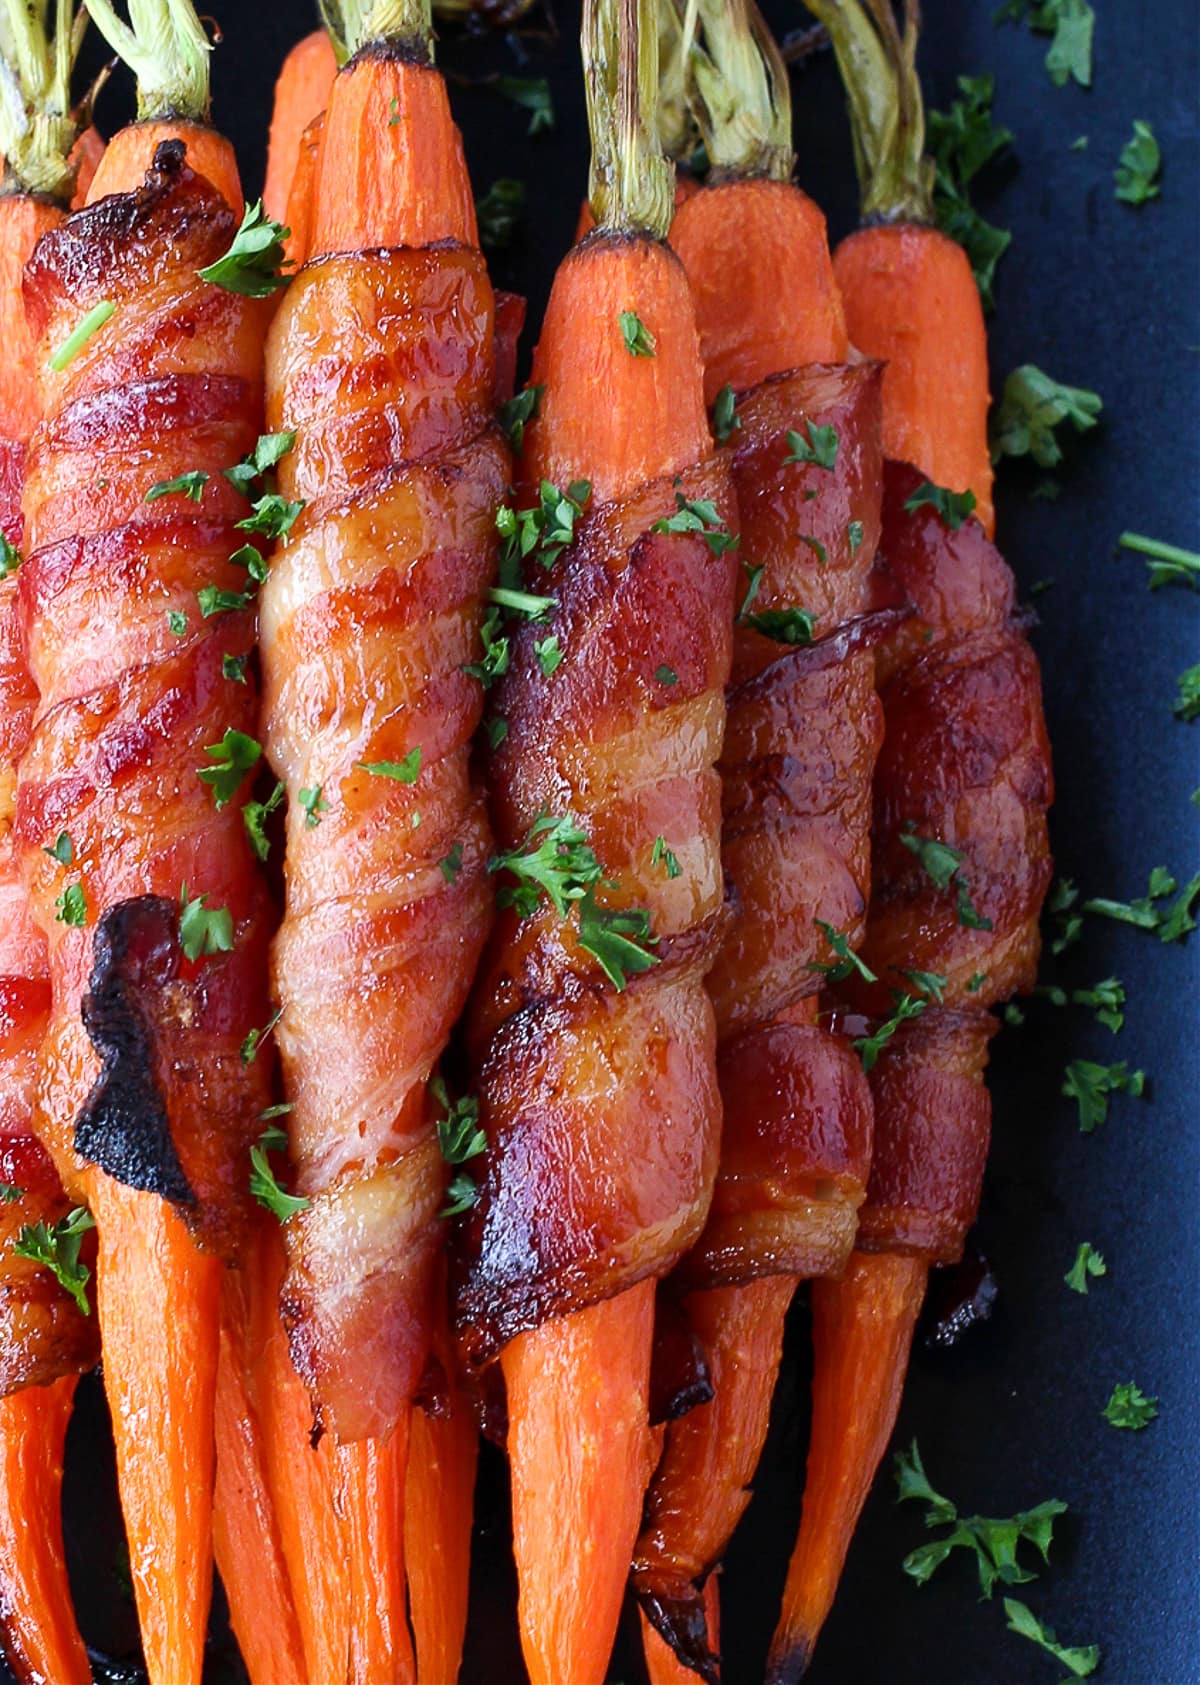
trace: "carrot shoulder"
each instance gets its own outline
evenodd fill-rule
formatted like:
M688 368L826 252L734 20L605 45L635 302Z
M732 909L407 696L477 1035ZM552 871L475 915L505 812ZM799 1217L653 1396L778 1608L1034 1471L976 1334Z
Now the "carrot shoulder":
M263 198L267 215L278 222L286 220L303 137L311 124L326 107L338 66L328 31L317 28L299 42L287 54L277 80L270 128Z

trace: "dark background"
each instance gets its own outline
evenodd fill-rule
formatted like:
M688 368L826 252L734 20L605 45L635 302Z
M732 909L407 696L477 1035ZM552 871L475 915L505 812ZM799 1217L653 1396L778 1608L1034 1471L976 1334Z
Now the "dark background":
M995 0L927 0L921 63L929 105L945 108L958 74L995 71L995 118L1015 132L1014 152L977 183L980 210L1015 236L999 268L990 334L994 390L1023 361L1104 397L1103 426L1069 449L1057 502L1030 496L1041 476L1010 464L999 471L999 537L1024 591L1048 578L1036 634L1060 784L1052 831L1059 868L1088 894L1132 898L1160 863L1184 882L1198 866L1200 730L1171 718L1176 674L1196 660L1200 601L1178 589L1149 594L1142 561L1113 547L1125 527L1193 548L1199 545L1197 419L1200 408L1199 29L1193 0L1098 8L1093 89L1054 88L1043 67L1047 38L991 22ZM1049 1568L1018 1594L1069 1643L1100 1643L1104 1685L1193 1685L1200 1679L1198 1213L1197 945L1168 948L1146 933L1091 918L1083 942L1043 972L1070 987L1116 973L1129 991L1126 1027L1115 1040L1082 1009L1031 1004L1025 1027L1004 1030L993 1054L994 1146L977 1234L1001 1284L996 1315L951 1352L916 1351L895 1442L918 1437L931 1481L968 1512L1005 1516L1054 1495L1068 1502ZM514 246L493 261L496 282L526 293L535 326L586 186L587 142L573 5L559 6L556 25L539 10L521 35L447 35L440 48L480 194L500 175L524 179L529 202ZM809 1675L814 1685L1003 1685L1061 1679L1062 1667L1005 1628L1000 1602L980 1604L971 1563L955 1558L923 1589L900 1572L901 1558L925 1538L918 1506L897 1507L887 1468L869 1501L837 1603ZM729 1557L723 1600L726 1685L758 1681L797 1518L807 1424L807 1311L798 1306L756 1499ZM81 1620L89 1639L118 1654L134 1641L98 1384L85 1382L69 1447L68 1527ZM209 1L226 37L213 62L215 120L236 140L249 193L261 183L272 81L286 48L314 22L307 0ZM520 1680L501 1462L488 1453L481 1482L473 1613L463 1685ZM825 205L835 239L854 226L856 199L841 93L827 54L793 76L799 182ZM1106 1126L1085 1138L1059 1089L1065 1060L1126 1060L1148 1072L1147 1098L1116 1097ZM1135 116L1151 119L1165 158L1161 199L1137 209L1114 200L1112 171ZM558 121L553 132L529 139L526 115L477 79L499 70L550 76ZM1117 1433L1100 1415L1114 1382L1132 1379L1160 1399L1160 1416L1143 1434ZM1109 1273L1081 1299L1061 1281L1083 1238L1105 1253ZM629 1622L610 1679L632 1685L643 1677ZM211 1681L243 1678L228 1635L213 1638ZM808 21L798 5L767 5L781 35ZM109 133L125 116L117 87L104 95L99 120Z

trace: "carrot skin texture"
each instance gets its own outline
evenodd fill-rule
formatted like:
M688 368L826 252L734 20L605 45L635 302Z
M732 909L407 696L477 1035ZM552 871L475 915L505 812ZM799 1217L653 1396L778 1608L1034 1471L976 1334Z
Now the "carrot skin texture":
M306 36L288 51L276 83L269 137L263 200L267 215L275 221L287 221L303 138L310 125L325 109L338 68L328 32L322 27Z
M156 151L160 143L181 140L185 145L187 166L209 182L240 220L245 206L236 160L230 141L207 125L167 120L138 123L121 130L108 143L87 189L85 203L90 205L111 194L135 190L153 164Z
M654 1282L646 1280L615 1298L547 1322L510 1342L501 1356L509 1409L508 1452L512 1471L514 1546L519 1578L522 1649L532 1685L602 1685L623 1601L628 1565L640 1521L648 1455L649 1354L653 1320Z
M404 1493L410 1419L405 1415L385 1440L365 1439L337 1447L337 1462L341 1480L340 1504L345 1520L350 1581L350 1652L347 1685L414 1685L417 1675L408 1623L404 1565Z
M301 138L284 221L289 232L284 242L286 254L295 270L302 266L310 254L316 208L316 195L325 130L325 113L321 112L306 128Z
M834 253L834 271L845 302L849 338L859 351L884 362L884 454L890 459L912 463L935 484L959 492L969 488L976 497L976 514L990 538L994 531L993 474L987 438L988 378L986 332L978 288L963 248L935 229L906 223L863 228L842 242Z
M259 1392L263 1356L255 1342L257 1299L265 1294L277 1316L278 1271L271 1268L271 1258L257 1236L250 1240L243 1269L223 1272L221 1324L215 1415L216 1461L213 1528L215 1560L228 1598L230 1618L252 1685L306 1685L307 1674L288 1570L272 1495ZM294 1450L304 1455L305 1445Z
M83 1644L74 1622L63 1547L61 1509L63 1449L78 1377L68 1374L46 1387L30 1387L0 1400L0 1598L3 1604L2 1633L6 1658L23 1685L49 1681L56 1685L90 1685L92 1674Z
M768 1659L767 1685L795 1685L808 1667L819 1632L832 1605L857 1520L893 1430L903 1390L913 1332L923 1297L929 1267L923 1258L900 1254L855 1253L842 1280L819 1281L813 1284L814 1387L812 1424L801 1528L788 1570L781 1614ZM854 1400L854 1411L847 1413L846 1400Z
M130 1189L97 1172L85 1177L99 1238L96 1291L123 1511L130 1550L131 1570L147 1669L151 1681L172 1685L200 1679L211 1586L212 1548L211 1515L215 1462L211 1425L215 1411L221 1260L199 1252L180 1219L159 1196ZM147 1330L154 1329L153 1347L146 1351Z
M734 181L693 192L678 206L669 241L685 266L695 299L705 371L705 401L710 404L725 384L742 391L772 374L816 364L844 364L848 347L845 313L829 252L824 214L814 201L790 184L761 179ZM783 276L787 290L786 304L781 306L779 291Z
M695 1685L697 1674L693 1668L682 1662L642 1611L640 1618L644 1657L650 1685ZM719 1574L713 1572L705 1581L703 1592L705 1615L705 1639L708 1650L715 1656L720 1655Z

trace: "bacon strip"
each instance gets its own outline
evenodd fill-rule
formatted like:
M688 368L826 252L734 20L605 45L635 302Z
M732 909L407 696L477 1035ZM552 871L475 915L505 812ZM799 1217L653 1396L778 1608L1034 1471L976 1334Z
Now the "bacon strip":
M416 1392L428 1352L445 1174L425 1086L464 1002L491 916L486 816L469 768L470 743L481 714L481 687L461 669L477 657L481 616L494 565L494 514L509 478L509 454L493 419L493 295L479 251L449 242L429 247L355 251L310 262L293 283L274 323L268 351L268 424L296 432L295 448L279 467L282 493L307 505L273 564L261 609L265 747L289 794L286 913L273 956L292 1149L308 1209L288 1223L289 1270L282 1294L295 1360L341 1440L386 1434ZM363 763L400 763L419 749L419 774L411 784L367 771ZM319 788L324 806L310 825L298 795Z
M198 772L228 729L254 734L254 687L223 676L222 657L248 655L254 638L251 612L202 619L195 594L206 584L241 590L247 575L228 561L244 536L233 529L247 506L220 474L253 448L259 426L261 306L202 280L196 271L226 252L235 229L231 211L203 179L187 169L179 143L161 146L142 189L98 201L43 238L25 271L26 310L41 339L42 422L29 447L24 508L31 553L19 576L19 609L31 673L40 695L30 746L21 765L15 831L35 918L49 940L53 1003L41 1070L44 1137L72 1193L83 1187L73 1127L99 1071L79 1010L91 976L93 933L122 903L150 894L178 906L183 889L232 915L234 950L192 962L173 954L171 1051L154 1073L192 1200L178 1207L200 1244L225 1252L235 1248L247 1197L247 1148L268 1098L266 1060L244 1064L240 1044L262 1009L267 932L265 892L244 834L238 799L219 809ZM48 360L86 313L104 299L116 305L114 315L60 372ZM193 469L211 475L199 507L178 496L145 501L155 483ZM75 882L83 885L87 921L75 926L59 917L59 896ZM64 830L72 841L70 868L46 854ZM185 633L171 631L168 611L187 615Z

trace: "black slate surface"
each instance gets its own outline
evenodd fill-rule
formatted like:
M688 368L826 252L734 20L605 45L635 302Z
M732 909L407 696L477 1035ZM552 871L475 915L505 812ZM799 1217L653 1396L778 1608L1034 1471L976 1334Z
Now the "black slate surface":
M1143 563L1113 547L1125 527L1193 548L1200 544L1200 220L1200 23L1192 0L1098 7L1093 90L1053 88L1043 68L1046 39L992 23L993 0L928 0L921 62L929 104L945 107L960 73L996 72L996 117L1015 132L1014 153L979 182L980 209L1015 235L999 270L990 332L994 391L1022 361L1104 396L1103 427L1069 450L1056 503L1030 498L1040 476L1006 465L999 474L999 537L1024 591L1050 577L1037 633L1059 784L1052 834L1059 869L1092 895L1141 895L1151 866L1166 864L1182 882L1200 865L1200 812L1188 799L1200 781L1200 729L1171 719L1176 674L1196 660L1200 599L1180 590L1147 593ZM1126 1028L1115 1040L1082 1010L1031 1006L1026 1026L1001 1035L993 1058L994 1144L977 1236L1001 1283L996 1315L951 1352L917 1351L895 1441L919 1439L931 1481L968 1511L1005 1515L1054 1495L1069 1503L1050 1566L1018 1593L1070 1643L1099 1642L1104 1685L1193 1685L1200 1677L1200 1596L1197 1588L1200 1336L1197 942L1172 948L1139 931L1092 918L1083 942L1044 972L1072 986L1116 973L1129 991ZM886 1470L869 1501L840 1594L810 1675L813 1685L1053 1685L1063 1668L1005 1628L999 1603L980 1603L970 1565L954 1560L921 1590L899 1570L902 1556L925 1538L917 1506L896 1507ZM516 245L494 264L497 283L526 292L535 325L586 184L586 139L572 4L561 5L557 36L542 16L524 36L447 39L442 48L479 193L501 174L525 179L530 201ZM799 1308L757 1493L724 1579L726 1685L758 1681L796 1518L807 1422L807 1323ZM89 1639L118 1654L133 1642L98 1386L85 1382L70 1442L68 1520L81 1620ZM212 1L226 38L214 60L215 118L236 140L250 191L261 179L272 77L286 47L311 25L306 0ZM472 1623L463 1685L519 1682L513 1579L503 1528L503 1467L489 1454L482 1475ZM842 101L832 61L821 57L793 78L800 182L826 206L835 238L854 226L855 192ZM1106 1126L1085 1138L1059 1088L1066 1058L1126 1059L1149 1074L1146 1098L1116 1097ZM1138 210L1115 201L1111 173L1135 116L1151 119L1165 158L1162 198ZM529 139L524 114L472 78L524 65L552 80L558 120L554 133ZM1160 1417L1140 1435L1116 1433L1099 1414L1114 1382L1133 1379L1160 1399ZM1103 1250L1109 1271L1084 1300L1061 1282L1081 1239ZM244 1678L227 1634L214 1637L208 1678L223 1685ZM643 1678L629 1622L609 1677L630 1685ZM781 33L806 21L799 8L776 2L767 11ZM100 107L108 129L122 116L116 90Z

